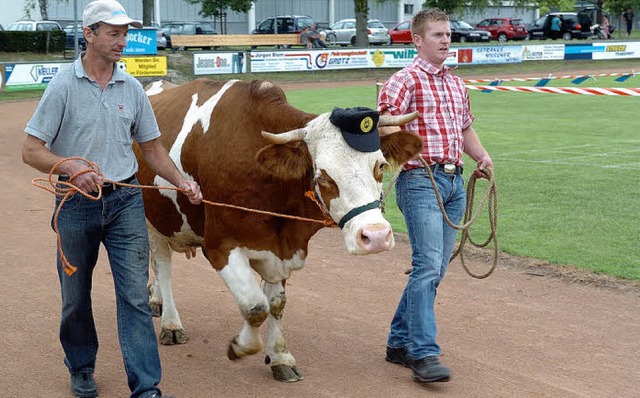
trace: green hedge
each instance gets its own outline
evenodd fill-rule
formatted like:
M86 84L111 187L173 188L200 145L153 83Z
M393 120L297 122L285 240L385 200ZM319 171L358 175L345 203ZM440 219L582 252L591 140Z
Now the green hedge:
M11 52L29 52L44 53L63 52L65 47L66 39L66 33L63 31L0 31L0 51Z

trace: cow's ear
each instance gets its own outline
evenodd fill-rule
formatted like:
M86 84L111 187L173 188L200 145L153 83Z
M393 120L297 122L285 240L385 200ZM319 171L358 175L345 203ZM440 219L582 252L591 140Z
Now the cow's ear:
M386 160L394 166L398 166L413 158L421 152L422 148L422 139L416 134L405 130L401 130L387 135L381 136L381 149Z
M268 173L278 178L286 180L303 178L305 176L312 164L311 156L306 145L303 141L296 141L285 144L274 144L266 146L259 150L256 156L256 160L259 166Z

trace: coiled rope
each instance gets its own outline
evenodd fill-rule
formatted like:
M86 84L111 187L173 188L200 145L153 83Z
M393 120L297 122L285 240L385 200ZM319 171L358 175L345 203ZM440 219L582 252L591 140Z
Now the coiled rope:
M498 256L499 252L497 238L497 222L498 218L497 197L497 190L494 175L492 169L485 169L484 172L488 178L488 186L476 213L473 212L475 199L476 183L477 177L472 173L467 184L466 195L467 204L462 225L456 225L449 218L447 214L430 167L420 154L418 158L426 170L430 180L433 185L439 207L446 223L452 228L462 232L459 244L456 250L451 256L450 261L459 255L461 263L468 275L478 279L482 279L491 275L497 266ZM490 269L484 273L478 274L471 271L467 266L464 259L464 247L467 242L471 243L475 247L482 248L488 246L493 240L494 246L493 260ZM489 221L490 233L486 240L482 243L478 243L471 238L470 232L470 228L476 221L485 205L486 202ZM402 169L399 169L384 194L385 198L388 192L394 185Z

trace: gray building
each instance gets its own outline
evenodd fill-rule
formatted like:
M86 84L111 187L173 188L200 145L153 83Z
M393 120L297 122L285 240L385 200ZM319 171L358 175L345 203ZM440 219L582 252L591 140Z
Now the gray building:
M264 18L281 15L310 15L320 26L329 26L341 19L354 17L354 0L258 0L247 14L228 11L226 18L227 33L231 34L250 33ZM380 20L385 26L390 27L399 22L409 19L422 8L423 0L388 0L382 4L369 0L369 18ZM154 21L160 24L176 21L214 21L210 17L206 18L199 15L201 4L190 4L183 0L155 0ZM527 23L534 21L539 15L538 9L533 7L517 8L506 1L500 6L487 8L481 11L467 10L461 15L455 15L451 18L461 19L474 24L487 17L520 17ZM71 0L65 1L49 0L49 19L57 21L63 26L74 22L74 3L77 3L77 15L80 20L84 6L91 0ZM132 18L142 19L142 0L119 0ZM216 30L222 30L217 25Z

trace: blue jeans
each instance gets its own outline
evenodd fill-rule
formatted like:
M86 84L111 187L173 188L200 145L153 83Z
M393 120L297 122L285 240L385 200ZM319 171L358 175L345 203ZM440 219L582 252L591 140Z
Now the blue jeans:
M429 356L440 355L440 348L436 341L436 324L434 305L438 285L446 272L458 232L446 224L437 202L432 184L424 167L411 170L402 172L397 180L396 187L397 202L405 220L412 250L412 271L391 323L387 346L395 348L407 347L410 357L418 360ZM447 174L442 171L434 171L434 177L448 217L454 223L458 224L464 213L466 204L466 196L462 175Z
M60 331L60 340L66 356L65 363L72 374L94 372L98 343L91 302L92 275L98 258L100 242L104 244L107 252L115 288L118 334L129 386L134 398L143 397L160 392L157 386L161 379L161 366L147 290L149 258L149 244L141 191L136 188L121 188L104 194L101 200L93 201L77 193L65 202L58 219L64 254L77 271L69 277L63 270L59 254L57 261L59 279L61 286L62 308ZM56 198L56 207L61 199Z

